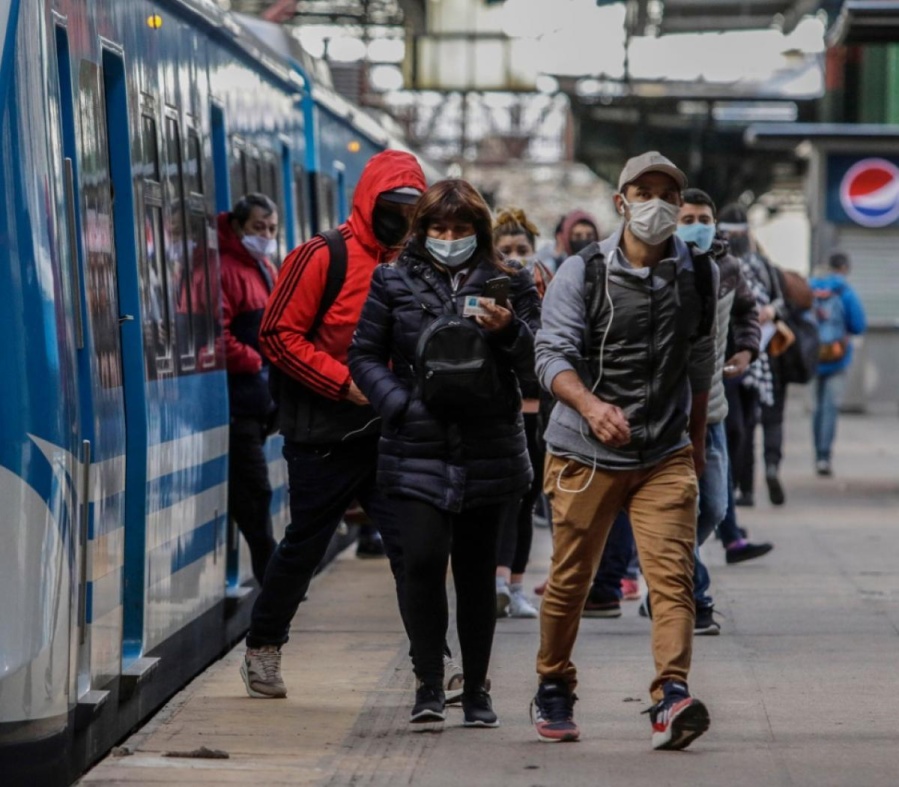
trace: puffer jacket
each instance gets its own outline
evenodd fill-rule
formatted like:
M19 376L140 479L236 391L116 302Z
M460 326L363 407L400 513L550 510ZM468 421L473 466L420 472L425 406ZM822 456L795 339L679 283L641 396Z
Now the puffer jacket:
M451 297L461 315L464 296L480 294L486 281L497 275L497 270L488 260L479 261L464 282L454 292L446 274L438 270L415 241L410 241L397 263L377 268L348 357L353 379L382 418L378 466L378 483L387 493L417 499L451 512L515 500L525 493L533 477L527 453L517 380L534 375L533 335L528 325L539 318L540 302L530 274L521 269L512 276L510 302L516 317L502 332L485 334L495 354L503 389L494 406L473 411L454 424L431 414L415 393L414 360L418 338L427 325L444 310L436 288ZM409 277L421 287L421 295L412 292L395 267L402 266ZM421 304L424 297L430 312Z
M712 252L718 265L720 276L717 306L716 362L709 395L708 410L708 425L721 423L727 416L728 408L723 380L723 369L727 356L728 344L733 352L749 351L753 361L758 355L761 336L756 301L742 274L739 262L721 246L713 247Z
M308 335L323 296L330 260L328 248L322 236L316 236L293 251L286 259L262 320L260 342L263 351L270 360L297 384L284 385L279 404L279 427L286 439L305 444L320 445L377 436L378 418L369 406L360 406L346 400L351 378L346 362L347 352L368 292L373 271L393 254L378 243L372 227L372 216L378 194L402 187L426 188L423 172L415 157L403 151L388 150L374 155L365 166L354 193L352 212L347 222L339 227L347 246L347 271L343 286L313 337Z
M264 309L276 276L275 267L266 260L258 261L250 255L230 226L228 212L222 212L217 219L220 258L221 262L223 339L228 377L229 401L231 416L265 420L274 412L275 406L269 391L267 362L260 351L258 335Z
M555 406L544 438L551 453L571 457L587 465L616 470L649 467L689 444L688 427L692 394L709 391L715 364L715 326L710 314L711 327L707 335L702 334L703 303L696 282L690 250L677 236L672 238L669 257L653 268L634 269L620 254L621 228L599 244L608 278L598 316L589 324L585 294L585 265L582 256L572 256L560 268L549 287L543 302L542 325L536 340L537 373L545 389L551 392L553 379L563 371L577 371L592 386L598 399L622 408L630 426L631 442L614 448L597 441L579 412L561 402ZM711 294L718 291L718 267L712 266L713 279ZM587 330L590 334L590 357L584 358Z

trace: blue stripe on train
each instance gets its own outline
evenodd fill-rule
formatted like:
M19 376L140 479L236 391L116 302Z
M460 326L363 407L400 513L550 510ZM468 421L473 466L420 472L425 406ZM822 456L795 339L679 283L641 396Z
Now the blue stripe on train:
M157 512L227 481L228 467L228 456L222 456L210 461L151 480L147 485L148 503L148 514Z

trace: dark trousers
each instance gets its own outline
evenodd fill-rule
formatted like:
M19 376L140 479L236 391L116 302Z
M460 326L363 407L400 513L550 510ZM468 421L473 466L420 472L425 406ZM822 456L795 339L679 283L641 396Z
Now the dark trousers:
M737 380L725 380L725 388L728 405L728 414L726 418L726 425L728 448L732 476L735 488L745 494L752 494L754 486L754 434L759 418L759 397L757 389L744 386Z
M400 523L406 575L405 589L407 618L415 672L421 682L438 687L443 683L444 640L448 624L448 602L446 588L447 565L451 562L457 601L457 627L465 678L465 688L474 690L485 684L495 628L495 578L497 529L504 506L496 505L450 513L423 502L406 498L394 498L397 519Z
M538 434L538 422L539 416L535 413L527 413L523 415L528 453L534 473L534 482L520 502L510 504L505 510L499 532L497 548L497 565L510 568L512 574L524 574L530 555L533 537L533 508L543 486L543 469L545 461L545 448Z
M272 493L268 475L268 465L264 450L266 435L266 424L261 420L243 417L235 417L231 420L229 438L229 472L228 503L230 515L248 544L251 556L253 574L258 582L262 583L268 562L276 546L272 533L271 507Z
M787 384L783 382L781 376L775 372L773 379L773 394L774 402L771 406L761 405L761 420L763 432L764 460L766 468L770 466L778 468L782 459L784 411L787 393Z
M621 581L627 576L629 567L636 551L636 547L630 520L626 510L622 510L618 514L611 527L590 592L590 599L596 602L607 602L621 599Z
M283 451L288 466L289 498L291 522L269 563L261 592L254 605L246 646L281 645L287 641L290 624L344 512L355 497L380 531L395 580L400 613L406 623L403 583L403 558L393 505L376 488L377 437L323 446L315 446L286 441Z

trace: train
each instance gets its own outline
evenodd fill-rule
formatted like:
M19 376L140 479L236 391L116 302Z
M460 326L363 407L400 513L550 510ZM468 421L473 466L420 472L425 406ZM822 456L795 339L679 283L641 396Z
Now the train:
M392 146L407 149L395 130L330 89L322 64L298 55L284 34L224 11L211 0L6 0L0 4L0 237L0 283L6 306L0 310L0 777L3 784L69 784L244 634L254 593L248 552L229 520L227 506L228 401L223 350L215 216L245 192L264 191L280 206L279 255L346 218L361 169L372 154ZM278 436L267 441L276 529L283 529L287 516L286 476ZM430 180L440 177L440 169L427 165Z

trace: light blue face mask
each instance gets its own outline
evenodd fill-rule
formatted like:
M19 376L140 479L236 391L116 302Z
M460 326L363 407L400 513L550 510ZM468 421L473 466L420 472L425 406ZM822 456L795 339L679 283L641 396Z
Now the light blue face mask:
M716 228L714 224L705 224L699 222L687 225L678 225L676 233L686 243L695 243L701 252L709 251L715 236Z
M458 268L470 259L477 247L477 234L453 240L442 240L430 237L425 238L425 246L429 253L440 263L450 269Z

